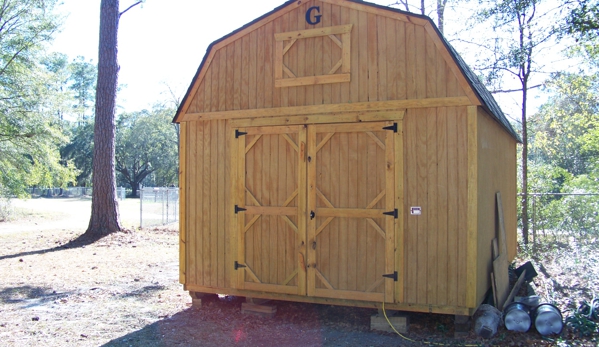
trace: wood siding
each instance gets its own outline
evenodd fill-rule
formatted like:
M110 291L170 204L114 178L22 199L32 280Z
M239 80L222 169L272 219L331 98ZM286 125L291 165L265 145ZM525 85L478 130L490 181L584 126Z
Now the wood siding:
M501 194L509 260L513 260L517 252L516 187L516 172L517 168L516 151L516 144L510 136L501 130L501 126L485 112L479 109L477 122L478 140L478 232L478 256L477 281L476 285L477 291L477 304L481 302L490 284L489 274L492 270L491 242L493 238L497 237L498 223L496 211L496 192L500 192Z
M404 119L404 189L405 207L404 242L403 252L404 256L404 296L402 302L466 307L466 287L467 201L468 175L467 164L467 115L465 106L458 108L437 108L409 110ZM410 215L410 207L421 207L422 215Z
M186 170L185 181L181 183L185 191L185 215L184 222L186 259L185 273L186 283L211 287L227 287L231 286L230 275L232 268L226 264L231 264L232 249L229 222L229 211L233 208L230 204L231 198L230 194L231 185L225 173L230 172L230 160L224 160L230 157L230 150L226 120L214 120L214 121L188 122L182 130L186 133L181 138L186 140L186 152L182 157L185 161L184 166Z
M425 26L319 1L308 1L297 8L268 22L234 41L225 41L222 47L213 51L195 93L189 102L187 114L296 106L335 104L342 102L365 102L466 96L464 79L456 77L456 67L452 60L448 62L448 54L438 38ZM275 33L344 25L353 24L351 35L351 82L341 83L275 88ZM283 62L298 76L315 76L328 73L340 59L342 50L329 36L302 39L295 42L283 57ZM307 25L304 12L311 6L321 6L322 22L314 26ZM341 68L336 73L343 73Z

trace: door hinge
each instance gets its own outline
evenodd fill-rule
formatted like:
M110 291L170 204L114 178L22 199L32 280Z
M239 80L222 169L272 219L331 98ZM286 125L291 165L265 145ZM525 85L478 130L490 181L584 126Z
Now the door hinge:
M393 123L393 125L381 128L384 130L391 130L395 133L399 132L398 131L398 125L397 123Z
M234 269L237 270L240 268L245 268L248 266L241 264L239 264L238 261L235 261L234 264Z
M396 283L398 280L398 272L396 271L392 274L387 274L381 275L386 278L390 278L393 279Z
M243 211L247 211L247 209L240 207L237 205L235 205L235 214L239 214L238 213Z
M237 129L235 131L235 138L239 138L240 136L247 135L247 132L242 132Z
M383 212L384 216L385 215L393 216L396 219L398 219L398 209L394 209L393 211L387 212Z

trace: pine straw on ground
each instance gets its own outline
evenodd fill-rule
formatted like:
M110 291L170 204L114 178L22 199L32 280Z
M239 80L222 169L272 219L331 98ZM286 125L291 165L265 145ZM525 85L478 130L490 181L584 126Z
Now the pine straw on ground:
M0 346L303 346L421 346L425 341L448 345L476 345L535 346L568 345L597 346L597 335L583 339L577 338L576 332L565 329L561 336L543 338L533 330L525 334L509 332L502 328L492 340L477 338L473 332L463 339L454 339L453 316L425 314L409 314L410 325L407 337L418 342L410 342L390 333L369 331L370 316L377 310L275 301L277 312L274 318L240 314L243 298L214 296L204 300L201 308L192 307L190 297L178 282L178 235L176 227L147 229L110 235L93 243L76 241L81 232L70 231L67 224L64 229L43 230L43 220L36 219L40 228L32 231L3 233L4 223L0 224ZM539 295L555 302L564 311L577 305L579 300L588 300L598 291L596 243L558 245L543 252L534 262L539 275L534 281Z

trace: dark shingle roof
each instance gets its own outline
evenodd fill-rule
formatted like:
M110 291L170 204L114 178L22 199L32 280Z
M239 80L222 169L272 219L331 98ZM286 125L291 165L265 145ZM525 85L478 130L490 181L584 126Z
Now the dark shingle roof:
M347 0L347 1L364 5L374 7L423 19L430 22L453 58L455 62L478 97L482 105L497 122L513 137L519 142L522 141L509 122L494 98L477 76L470 68L463 59L439 31L437 27L429 17L409 12L360 0ZM283 8L295 2L297 0L289 0L271 11L210 44L204 57L188 90L177 111L174 121L175 121L187 99L191 96L191 91L193 87L193 82L198 78L200 73L203 68L209 53L215 45L261 20L269 16Z

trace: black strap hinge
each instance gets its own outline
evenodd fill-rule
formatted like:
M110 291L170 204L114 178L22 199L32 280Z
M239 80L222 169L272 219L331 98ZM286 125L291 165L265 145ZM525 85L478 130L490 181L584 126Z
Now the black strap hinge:
M245 268L248 266L241 264L239 264L238 261L235 261L234 264L234 269L237 270L240 268Z
M381 275L386 278L390 278L393 279L396 283L398 280L398 272L396 271L392 274L387 274Z
M235 205L235 214L239 214L238 213L243 211L247 211L247 209L240 207L237 205Z
M235 131L235 138L239 138L240 136L247 135L247 132L242 132L237 129Z
M399 132L398 131L398 125L397 123L393 123L393 125L381 128L384 130L391 130L395 133Z
M387 212L383 212L384 216L385 215L393 216L396 219L398 219L398 209L394 209L393 211Z

